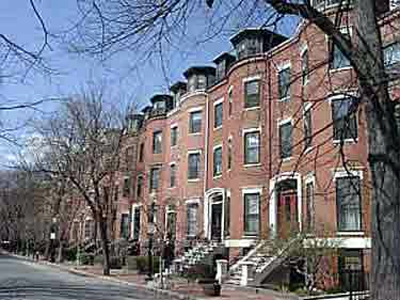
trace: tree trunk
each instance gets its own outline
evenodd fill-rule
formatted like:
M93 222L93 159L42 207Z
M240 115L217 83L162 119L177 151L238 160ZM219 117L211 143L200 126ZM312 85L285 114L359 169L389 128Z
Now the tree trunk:
M377 18L374 0L358 0L356 5L357 25L358 33L357 50L362 53L365 60L359 63L359 67L362 72L359 76L359 80L361 96L361 103L365 105L365 110L368 129L368 139L369 163L372 176L373 191L372 196L372 218L371 222L372 240L372 263L371 286L371 298L375 300L395 300L400 299L400 256L397 252L400 248L400 174L399 133L395 122L394 107L393 103L389 96L383 59L381 38Z
M103 253L103 275L107 275L106 276L110 275L110 258L108 241L107 228L107 219L100 216L98 219L102 221L99 222L100 234L100 236Z

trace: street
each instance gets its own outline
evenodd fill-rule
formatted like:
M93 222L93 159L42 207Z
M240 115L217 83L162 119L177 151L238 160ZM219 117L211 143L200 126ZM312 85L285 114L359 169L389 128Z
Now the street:
M134 289L134 287L112 283L99 279L85 277L73 274L48 266L41 265L4 255L0 254L0 300L17 299L42 300L50 299L55 300L75 299L96 300L112 299L117 300L140 299L152 299L165 298L165 296L158 296L146 291Z

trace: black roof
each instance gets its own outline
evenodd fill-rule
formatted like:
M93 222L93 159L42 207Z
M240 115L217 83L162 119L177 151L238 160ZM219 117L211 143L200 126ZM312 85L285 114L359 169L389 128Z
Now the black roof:
M231 37L230 42L235 46L241 41L245 38L252 37L261 37L259 36L266 38L266 42L268 39L272 37L273 39L273 44L278 44L288 39L287 38L287 37L271 31L267 29L257 28L248 28L246 29L240 30L238 33Z
M165 94L157 94L151 97L150 102L154 104L155 102L162 101L167 101L172 99L172 96Z
M179 81L175 83L170 87L170 91L175 92L176 92L182 89L186 91L187 85L185 82Z
M213 60L214 63L217 64L224 60L230 61L234 61L236 58L235 56L227 52L224 52L222 53Z
M187 78L194 74L214 75L215 75L215 68L210 66L192 66L184 72L184 76Z

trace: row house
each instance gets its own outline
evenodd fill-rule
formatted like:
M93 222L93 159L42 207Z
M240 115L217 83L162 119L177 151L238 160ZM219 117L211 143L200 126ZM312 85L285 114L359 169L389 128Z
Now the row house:
M363 107L352 113L352 106L357 94L357 78L348 60L315 25L302 20L293 36L286 37L266 29L254 28L243 29L231 38L233 51L223 53L214 59L215 66L191 66L183 73L185 80L176 82L167 94L154 95L141 114L133 115L132 140L127 145L133 149L127 152L128 175L121 177L120 208L117 219L121 222L120 236L133 239L146 245L149 233L155 234L159 240L174 241L177 256L185 260L185 249L198 247L205 241L216 241L210 248L222 248L221 255L230 261L232 270L241 270L238 263L253 262L257 270L253 283L262 283L271 273L265 271L273 258L254 262L260 243L271 238L287 239L295 232L306 232L312 238L323 238L338 242L340 257L335 263L334 270L339 273L350 268L369 273L371 240L370 228L371 176L368 166L367 135ZM400 41L397 28L399 12L395 7L389 7L389 1L377 1L377 8L383 13L380 22L385 49L385 65L393 69L400 60ZM334 19L339 1L315 0L314 5ZM352 39L353 13L350 8L342 17L343 31ZM394 80L391 89L397 89Z

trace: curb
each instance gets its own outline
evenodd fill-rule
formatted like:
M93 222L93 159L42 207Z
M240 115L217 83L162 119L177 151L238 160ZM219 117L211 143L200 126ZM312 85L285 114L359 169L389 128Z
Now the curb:
M17 258L23 260L28 261L35 264L43 265L53 267L67 272L73 274L88 277L95 278L119 284L122 284L137 288L138 289L152 292L157 295L163 295L169 297L170 299L189 300L197 300L198 298L188 295L180 294L180 293L162 289L151 287L145 285L139 284L134 283L123 280L110 277L80 270L78 270L58 264L45 261L35 261L30 258L23 256L15 254L2 250L0 250L0 254L2 254Z

